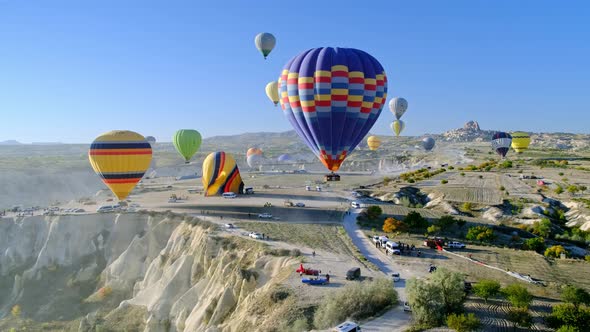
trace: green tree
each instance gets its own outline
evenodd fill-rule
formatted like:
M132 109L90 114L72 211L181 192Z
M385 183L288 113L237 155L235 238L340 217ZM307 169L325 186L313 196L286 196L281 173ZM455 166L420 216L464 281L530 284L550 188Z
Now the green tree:
M439 182L442 184L447 184L448 182L448 180L444 179L443 179Z
M435 234L439 234L441 231L441 227L440 227L436 225L432 225L427 228L427 233L432 235Z
M413 316L417 323L432 327L438 326L442 323L443 315L442 294L438 285L423 279L412 278L407 281L406 290L408 301L412 307Z
M451 271L444 268L439 268L434 272L432 274L430 280L440 288L443 304L443 308L445 316L451 313L463 311L462 310L463 303L465 299L464 284L464 276L460 273Z
M457 224L461 229L466 223L467 222L463 219L457 219L456 224L457 222Z
M538 238L531 238L524 241L522 248L524 250L528 250L535 251L542 254L545 249L545 242L544 238L540 237L536 237Z
M524 286L517 284L509 284L506 288L502 289L502 293L506 296L507 300L515 307L523 309L528 309L532 301L533 297Z
M438 226L443 229L450 227L458 221L452 216L450 215L445 215L438 219L433 223L437 226Z
M590 325L590 309L585 306L576 306L570 303L566 303L553 306L552 312L545 320L548 326L556 329L565 326L575 328L579 331L586 331Z
M566 190L568 191L568 193L572 194L572 195L578 192L579 190L577 186L575 185L569 185Z
M554 258L558 258L560 257L562 253L567 255L568 252L567 251L563 246L559 245L555 245L550 247L545 250L544 255L546 257Z
M564 325L557 329L556 332L582 332L577 328L572 326L566 325Z
M426 228L428 225L428 221L417 212L415 211L411 211L413 212L408 213L404 219L404 221L410 228L411 229L422 229Z
M532 233L545 238L549 237L549 236L551 232L551 222L548 218L544 218L540 221L534 222L531 228Z
M590 293L583 289L578 287L572 286L566 286L563 290L561 297L564 302L572 304L577 307L581 304L590 305Z
M501 287L500 283L494 280L483 279L476 283L473 287L473 292L479 297L483 299L487 303L488 298L494 297L500 293Z
M381 207L377 206L378 205L374 205L367 208L367 217L371 220L375 220L380 217L383 211L382 211Z
M466 314L468 315L462 314L451 314L448 316L446 321L448 326L453 329L457 332L465 332L476 331L480 328L481 324L480 320L472 313Z
M530 313L529 313L527 309L517 308L510 310L507 315L507 319L514 324L513 325L515 331L517 326L519 326L525 328L529 328L532 324L532 317Z
M554 190L554 192L558 195L562 193L564 192L562 191L564 191L562 187L558 185Z
M486 226L474 226L469 228L466 237L469 240L474 241L487 242L491 242L495 237L495 235L492 229Z

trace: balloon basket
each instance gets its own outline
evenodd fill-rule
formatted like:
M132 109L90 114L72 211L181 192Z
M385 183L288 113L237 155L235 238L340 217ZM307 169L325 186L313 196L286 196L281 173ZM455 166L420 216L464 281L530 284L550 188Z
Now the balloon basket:
M333 173L332 173L324 176L324 180L327 182L334 181L340 181L340 175Z

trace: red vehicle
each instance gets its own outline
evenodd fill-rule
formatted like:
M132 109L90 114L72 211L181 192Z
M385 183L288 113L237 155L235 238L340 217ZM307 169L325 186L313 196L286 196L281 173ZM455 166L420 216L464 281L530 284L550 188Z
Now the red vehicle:
M295 271L301 275L307 275L318 276L319 274L319 270L304 268L302 264L300 264L300 267Z
M424 241L424 246L434 249L438 249L441 250L444 245L444 240L440 238L429 238Z

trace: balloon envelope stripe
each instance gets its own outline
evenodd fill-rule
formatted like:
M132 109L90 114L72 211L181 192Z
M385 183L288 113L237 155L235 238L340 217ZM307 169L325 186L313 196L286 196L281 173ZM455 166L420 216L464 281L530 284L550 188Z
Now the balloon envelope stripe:
M147 149L151 149L150 143L137 141L138 142L98 142L92 143L90 149L140 149L142 148Z
M129 149L125 151L123 150L115 149L113 150L92 150L88 153L91 155L151 155L153 150L149 149Z
M108 180L115 179L126 179L137 178L141 179L145 173L146 172L131 173L127 173L123 172L121 173L103 173L99 174L101 178Z

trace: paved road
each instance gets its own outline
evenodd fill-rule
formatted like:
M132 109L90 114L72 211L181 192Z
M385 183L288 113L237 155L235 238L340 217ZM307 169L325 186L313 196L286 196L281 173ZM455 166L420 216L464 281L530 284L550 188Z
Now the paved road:
M344 227L351 239L354 245L358 247L360 251L370 262L374 264L389 278L393 272L400 272L402 279L394 284L402 304L406 300L405 285L405 280L412 277L420 275L419 274L397 264L391 256L386 256L383 252L376 248L370 239L368 239L356 223L356 218L361 209L350 210L350 214L345 215L343 222ZM397 306L390 310L383 315L375 319L362 324L363 331L403 331L407 329L411 323L411 314L403 312L403 306Z

